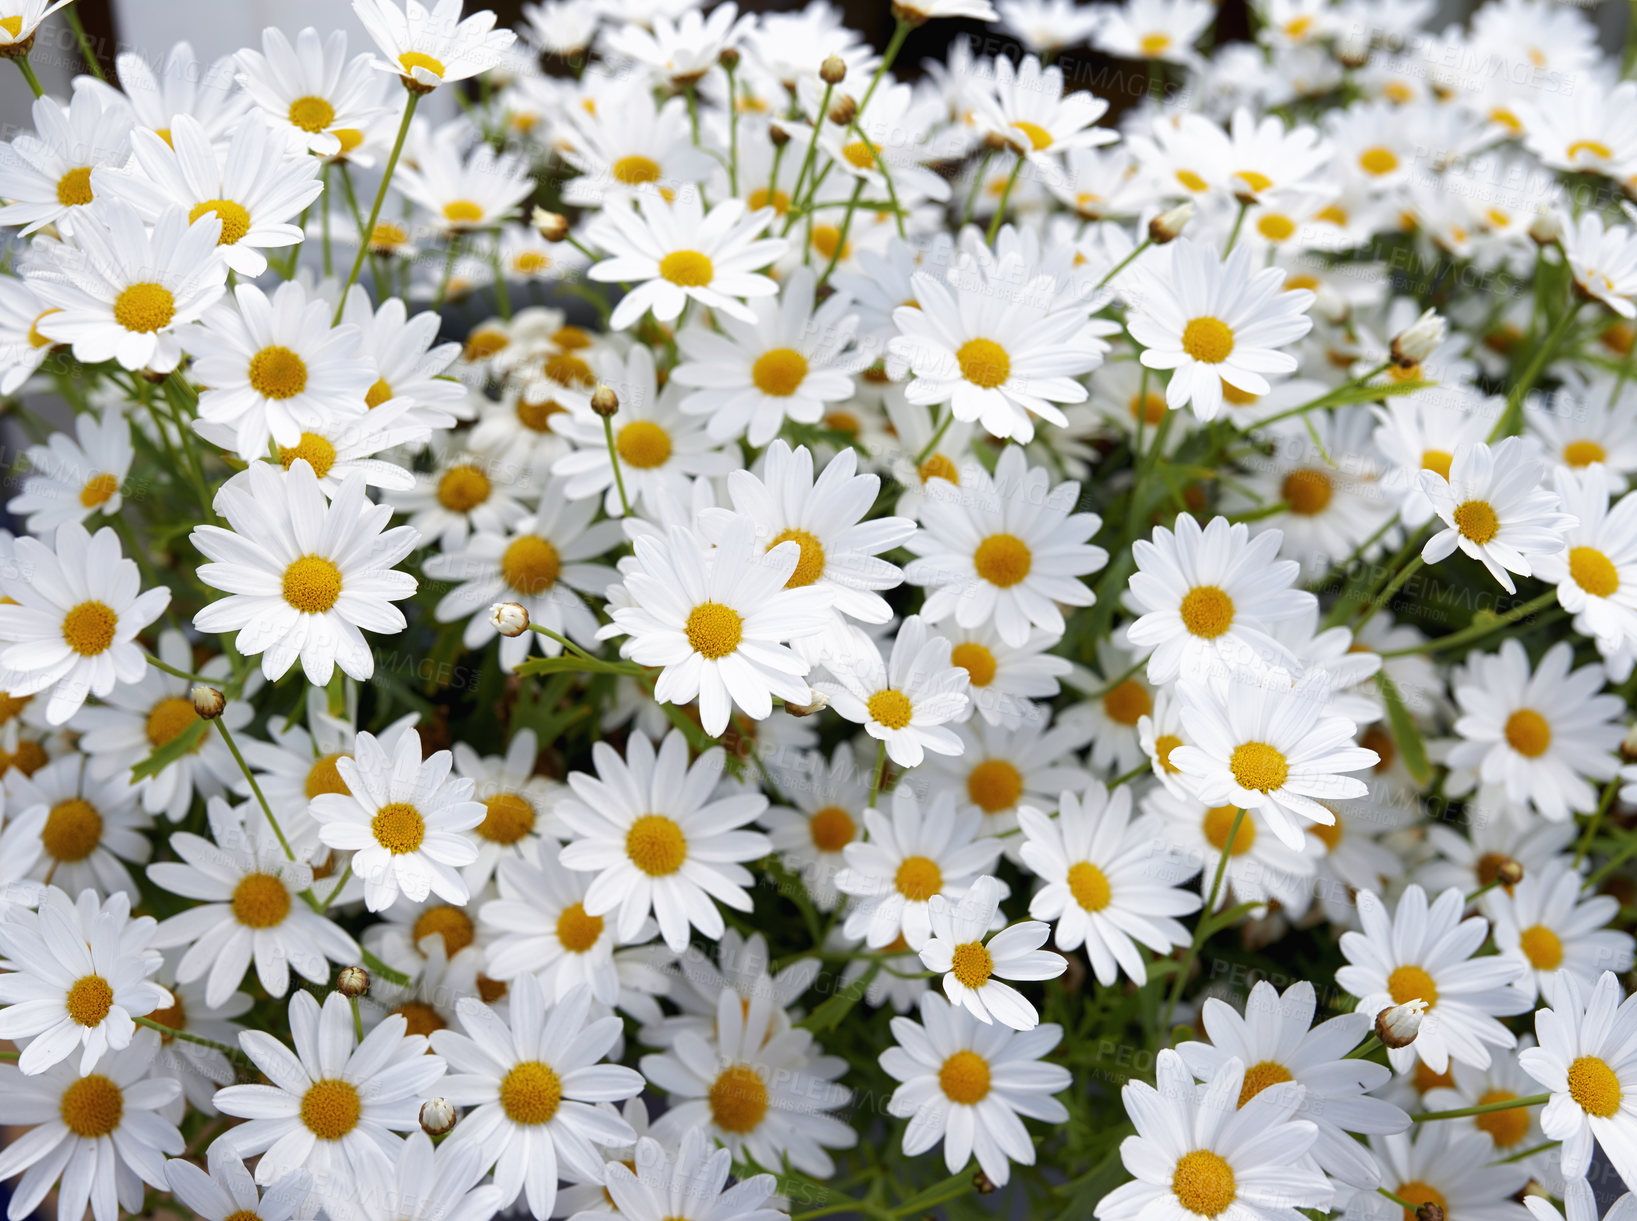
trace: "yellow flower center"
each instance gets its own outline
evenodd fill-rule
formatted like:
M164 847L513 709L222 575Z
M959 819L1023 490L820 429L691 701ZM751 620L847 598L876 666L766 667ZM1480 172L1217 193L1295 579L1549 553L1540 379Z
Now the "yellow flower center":
M964 642L954 646L951 652L951 664L967 670L971 685L984 688L994 679L998 666L992 651L982 644L975 642Z
M440 476L436 491L437 500L442 507L454 513L467 513L488 500L492 491L491 481L481 468L472 464L462 464L450 468Z
M1416 965L1401 965L1393 970L1388 977L1388 991L1395 1004L1404 1004L1417 999L1424 1001L1429 1009L1436 1007L1439 995L1435 981L1425 969Z
M77 604L65 614L62 625L63 638L72 650L82 656L95 656L107 651L114 641L118 625L118 614L103 602L93 600Z
M1274 185L1271 178L1257 170L1241 170L1235 176L1254 192L1266 191Z
M445 73L445 66L441 61L427 54L416 51L408 51L399 56L399 63L406 75L412 75L414 68L422 68L441 79Z
M1333 495L1333 483L1328 474L1320 470L1312 468L1303 468L1290 472L1281 484L1281 496L1292 513L1305 516L1314 516L1320 514L1328 507Z
M1172 1191L1183 1208L1199 1216L1215 1217L1226 1211L1236 1199L1236 1179L1231 1166L1218 1154L1205 1148L1189 1152L1178 1159L1173 1172Z
M1136 679L1125 679L1110 689L1102 696L1102 704L1105 715L1112 721L1120 725L1135 726L1143 716L1152 712L1152 702L1148 689Z
M1175 171L1175 176L1180 184L1190 191L1197 193L1203 192L1209 189L1209 184L1201 175L1189 169L1183 168Z
M213 199L199 202L189 212L190 225L208 213L213 213L220 219L221 227L218 245L233 245L242 239L251 228L251 218L247 210L235 201L223 199Z
M832 853L840 852L845 845L853 841L856 833L856 824L850 812L838 806L827 806L815 812L809 820L809 831L813 845L819 852Z
M621 428L617 436L616 448L622 461L631 466L640 469L652 469L664 465L670 458L672 451L672 442L670 436L660 425L648 420L635 420Z
M354 128L337 128L333 132L340 144L340 153L345 154L351 152L363 143L365 134L362 130Z
M1151 391L1145 395L1140 393L1132 395L1128 402L1128 411L1133 420L1140 420L1145 425L1150 426L1157 425L1163 418L1168 408L1164 395Z
M256 353L250 362L248 374L251 388L268 399L285 400L304 392L308 377L307 367L301 357L289 348L279 345L271 345Z
M1609 597L1619 590L1620 581L1617 569L1604 553L1594 548L1586 546L1578 546L1571 549L1569 555L1569 570L1572 578L1586 593L1599 597Z
M1563 448L1563 459L1567 465L1578 468L1605 461L1607 456L1604 446L1593 440L1577 440L1567 443Z
M1304 829L1316 838L1325 848L1327 854L1334 851L1344 836L1344 825L1342 819L1332 808L1331 812L1336 821L1332 824L1310 823Z
M766 187L758 187L751 192L747 202L750 209L755 210L771 206L779 216L785 215L790 205L790 199L786 192L776 190L770 194Z
M982 388L990 389L1000 386L1009 379L1011 367L1009 355L1000 344L986 338L974 338L963 343L957 351L957 360L964 379Z
M1281 1064L1276 1061L1265 1060L1250 1066L1246 1070L1237 1106L1242 1107L1259 1093L1273 1085L1293 1080L1292 1074Z
M78 979L70 988L66 996L65 1007L70 1018L81 1027L95 1027L104 1021L112 1008L114 997L113 989L106 980L99 975L93 974Z
M405 1034L411 1036L417 1035L428 1036L447 1027L447 1023L432 1005L419 1001L408 1001L396 1007L392 1012L405 1019Z
M759 1073L749 1065L737 1064L728 1067L718 1076L709 1089L708 1098L713 1122L724 1131L740 1134L750 1133L761 1123L769 1107L768 1090Z
M993 814L1014 807L1024 791L1024 781L1020 772L1011 762L1001 759L986 759L972 768L967 777L967 792L970 800L986 813Z
M1192 358L1204 363L1217 364L1227 359L1234 349L1234 332L1227 324L1212 316L1203 316L1190 320L1185 326L1182 338L1183 350Z
M1269 793L1283 786L1289 774L1288 764L1284 754L1269 744L1257 741L1241 743L1234 750L1230 760L1230 768L1235 779L1243 788Z
M1110 903L1112 895L1110 883L1101 869L1090 862L1080 861L1068 868L1066 880L1072 895L1077 903L1085 910L1091 912L1101 911Z
M1453 454L1448 451L1433 449L1425 449L1422 455L1421 461L1423 469L1435 472L1447 480L1453 460Z
M1419 1207L1426 1204L1436 1205L1448 1217L1447 1200L1439 1190L1422 1180L1410 1180L1398 1184L1395 1194L1411 1206L1402 1209L1402 1221L1417 1221Z
M850 143L843 147L843 154L848 163L859 169L870 169L875 166L877 158L874 150L868 142L861 140Z
M841 258L845 259L851 252L851 243L842 246L842 236L840 230L832 225L823 224L814 226L811 238L813 249L822 258L829 259L835 256L839 247L841 251Z
M903 858L895 873L895 886L899 893L912 902L925 902L941 891L943 882L941 870L936 862L925 856L913 855Z
M52 806L41 832L41 840L46 852L57 862L72 863L82 861L94 851L100 843L103 827L103 821L99 811L84 799L75 797L59 802Z
M612 176L619 183L630 186L656 182L660 179L662 171L660 165L650 158L640 155L630 155L619 159L612 165Z
M322 756L310 768L304 784L304 792L309 800L317 796L325 794L347 795L350 791L340 774L336 763L342 758L350 758L350 754L336 753Z
M1033 150L1040 151L1049 148L1053 142L1052 134L1044 128L1034 123L1026 121L1015 121L1010 126L1022 132L1029 140Z
M19 15L9 15L0 18L0 26L14 41L21 35L23 17Z
M1154 745L1155 759L1166 772L1174 774L1179 770L1170 761L1172 752L1182 744L1181 738L1173 734L1166 734L1156 737Z
M502 1080L499 1089L500 1102L507 1117L520 1126L536 1126L546 1124L555 1116L562 1100L562 1083L557 1073L541 1061L523 1061L513 1066Z
M534 275L546 271L552 264L550 258L539 251L526 250L518 253L512 258L512 266L515 271L527 275Z
M471 363L489 358L506 348L510 342L509 338L503 331L479 329L470 334L463 348L463 358Z
M155 748L162 747L177 738L199 718L191 700L180 697L168 697L157 702L148 713L145 723L145 734L150 745Z
M123 1097L121 1089L109 1078L100 1074L92 1074L73 1082L61 1095L59 1113L62 1122L76 1137L95 1139L109 1135L120 1127L123 1115Z
M69 170L59 179L56 190L57 200L62 206L81 206L90 203L93 198L90 167L77 167Z
M954 1053L945 1060L939 1071L939 1086L950 1101L962 1105L975 1105L986 1097L990 1089L991 1074L988 1062L976 1052L964 1049Z
M480 222L484 217L484 210L481 205L473 201L462 199L451 201L443 206L442 211L445 219L456 225L468 225Z
M552 353L544 362L543 369L547 377L561 385L572 388L589 389L596 384L595 374L584 358L570 351Z
M391 399L393 395L393 390L390 384L383 379L377 379L366 392L365 399L366 407L372 410Z
M937 477L958 485L960 482L959 473L953 461L945 455L936 453L919 465L917 472L923 483Z
M319 478L326 476L333 466L336 458L335 448L328 439L315 433L303 431L296 446L278 446L279 458L282 465L287 471L296 460L305 460L312 468L315 475Z
M769 550L785 542L794 541L798 543L800 550L798 562L791 576L786 583L786 588L808 587L823 575L825 568L825 551L819 540L808 531L799 529L787 529L775 537L769 545Z
M1142 54L1151 57L1156 57L1164 54L1172 46L1172 39L1169 34L1161 32L1152 32L1143 35L1139 40L1139 47Z
M992 955L982 943L974 941L957 945L953 952L951 972L959 982L971 989L979 989L988 982L994 966Z
M1458 505L1452 514L1455 526L1461 535L1479 545L1485 544L1495 538L1499 530L1499 523L1497 515L1489 503L1481 500L1467 500Z
M1520 949L1535 969L1549 971L1556 970L1562 962L1564 955L1562 942L1555 932L1543 925L1537 924L1523 930L1520 935Z
M424 838L425 830L424 820L417 807L407 802L392 802L379 808L371 823L373 835L377 843L394 855L410 854L418 850Z
M1396 170L1400 163L1398 156L1391 149L1381 146L1375 146L1363 151L1359 157L1359 165L1366 172L1374 176L1386 175Z
M563 948L574 953L585 953L596 945L604 929L604 917L587 915L582 903L576 902L563 909L556 922L556 934Z
M303 1123L319 1140L336 1141L341 1139L356 1128L361 1116L362 1102L357 1090L351 1083L340 1079L329 1078L314 1082L304 1094L300 1108L300 1116Z
M474 829L479 838L498 844L509 845L519 842L533 830L536 820L536 811L531 803L519 795L512 793L499 793L485 800L485 819Z
M1515 1107L1473 1117L1475 1126L1490 1135L1497 1149L1504 1150L1518 1145L1528 1134L1530 1126L1530 1110L1525 1107ZM1478 1106L1512 1101L1519 1097L1516 1092L1504 1089L1490 1089L1478 1097Z
M318 133L326 130L334 120L335 112L331 103L324 98L314 95L307 95L290 102L287 118L293 126L310 133Z
M1229 805L1209 808L1203 816L1202 829L1207 840L1218 852L1226 850L1230 856L1237 857L1251 850L1256 837L1255 826L1248 813L1241 820L1239 807ZM1233 827L1237 818L1239 825L1236 832ZM1230 845L1229 835L1233 837Z
M709 285L713 281L714 270L711 258L697 251L682 250L669 253L660 260L659 269L662 278L680 287L701 287Z
M392 253L407 242L409 236L403 227L391 222L378 222L371 232L370 243L372 251L378 253Z
M537 433L546 433L551 431L549 422L551 417L562 413L566 410L560 403L550 398L540 401L531 400L520 395L515 406L515 414L518 420L525 428ZM668 438L666 442L668 455Z
M867 702L867 709L872 719L889 729L896 730L902 729L909 725L913 716L913 703L903 692L894 688L885 688L871 695Z
M808 362L803 354L791 348L776 348L763 353L754 363L752 369L752 379L755 386L764 394L775 397L787 397L795 393L801 386L808 372Z
M129 286L120 292L114 303L113 312L116 322L125 329L137 333L151 333L159 331L171 323L175 312L175 300L170 290L155 282L140 282Z
M289 892L277 876L264 873L253 873L244 876L235 888L231 903L233 914L240 924L255 929L271 928L281 924L289 914L291 903Z
M1256 227L1259 233L1270 241L1278 243L1289 240L1296 230L1296 224L1289 216L1276 213L1266 213L1259 217L1256 223Z
M1529 758L1537 758L1545 754L1551 745L1553 735L1549 723L1538 712L1524 707L1512 713L1505 722L1504 733L1507 742L1516 752Z
M415 920L411 929L412 942L418 947L422 941L431 936L442 938L446 957L452 957L474 943L476 932L471 916L463 909L450 904L436 904L425 909Z
M683 831L673 819L663 815L646 814L634 820L627 832L625 848L629 859L642 871L652 877L666 876L675 873L682 867L687 855L687 844Z
M1584 1054L1571 1063L1566 1073L1571 1097L1588 1114L1601 1118L1610 1118L1618 1112L1623 1098L1623 1092L1618 1078L1610 1066L1601 1058Z
M282 582L282 594L287 603L302 613L317 614L328 612L336 603L342 593L342 575L337 565L327 558L316 555L307 555L294 561L286 568Z
M1032 566L1032 553L1026 543L1010 533L998 533L984 539L974 551L974 565L979 578L1002 588L1009 588L1018 584L1028 577Z
M690 612L685 627L685 634L691 647L702 656L712 661L733 653L739 646L743 637L743 620L738 611L721 603L710 601L698 605Z

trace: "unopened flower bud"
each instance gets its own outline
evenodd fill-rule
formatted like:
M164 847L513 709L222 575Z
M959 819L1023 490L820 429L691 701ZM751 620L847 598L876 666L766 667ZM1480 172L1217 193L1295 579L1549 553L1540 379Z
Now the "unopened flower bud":
M990 1195L996 1190L996 1185L981 1169L974 1173L972 1181L974 1189L979 1195Z
M819 70L820 77L823 82L832 86L842 83L846 76L847 68L845 61L839 56L831 55L824 60Z
M1390 350L1392 359L1400 368L1411 369L1420 364L1430 356L1445 339L1447 327L1445 320L1436 309L1427 309L1417 320L1392 340Z
M1523 879L1525 871L1523 865L1515 859L1507 858L1499 863L1496 868L1495 877L1497 883L1508 889L1516 886Z
M1444 1208L1435 1202L1429 1201L1420 1205L1416 1211L1416 1221L1445 1221L1446 1215Z
M457 1115L454 1107L447 1099L441 1097L428 1100L421 1107L419 1113L420 1126L428 1135L436 1137L444 1135L453 1129L457 1121Z
M775 123L769 126L769 139L775 148L782 147L789 143L791 137L789 132L779 124Z
M1535 217L1528 228L1528 233L1532 240L1542 246L1551 245L1559 240L1562 234L1562 221L1557 211L1547 205L1542 204L1538 209Z
M1628 730L1618 749L1622 758L1628 762L1637 761L1637 725L1633 725Z
M840 127L847 127L857 117L858 107L856 100L850 94L842 94L833 104L829 112L828 117L833 124Z
M812 715L828 707L829 702L827 696L817 690L810 688L808 702L803 704L797 704L786 701L784 706L787 713L792 716L802 718Z
M610 387L604 384L599 384L591 395L590 404L593 411L601 417L613 417L619 410L619 400L615 391Z
M211 686L201 684L193 687L191 697L195 711L200 718L206 720L213 720L221 716L225 708L225 697L221 691Z
M352 965L342 969L337 978L336 990L348 998L357 998L367 993L371 981L368 973L362 966Z
M1417 1037L1427 1006L1424 1000L1416 998L1401 1004L1383 1009L1378 1013L1375 1024L1375 1033L1385 1047L1396 1049L1409 1046Z
M527 609L521 604L514 602L492 604L489 615L489 621L499 634L505 637L512 638L519 636L529 629L530 619Z
M718 56L718 63L727 70L736 68L741 58L740 52L735 47L724 47Z
M1163 245L1176 239L1194 215L1195 208L1191 200L1185 202L1153 218L1149 225L1149 238L1155 245Z
M568 235L570 227L568 219L560 213L553 212L537 206L532 213L532 225L545 241L556 243L563 241Z

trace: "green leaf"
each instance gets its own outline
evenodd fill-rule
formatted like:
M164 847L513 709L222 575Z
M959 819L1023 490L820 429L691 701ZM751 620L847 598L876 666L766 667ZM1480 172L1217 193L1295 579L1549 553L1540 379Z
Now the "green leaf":
M210 727L210 722L198 718L174 738L156 749L144 760L133 766L131 773L131 783L156 776L183 756L197 748Z
M879 962L872 962L865 974L824 1001L797 1025L815 1033L821 1033L835 1028L865 995L869 985L880 968Z
M553 657L538 657L532 658L520 665L515 672L522 676L534 676L570 672L635 675L641 673L641 668L632 663L603 661L599 659L588 659L569 654Z
M1384 668L1376 674L1376 682L1383 695L1392 735L1403 757L1407 769L1418 784L1424 784L1430 776L1431 770L1423 738L1399 692Z

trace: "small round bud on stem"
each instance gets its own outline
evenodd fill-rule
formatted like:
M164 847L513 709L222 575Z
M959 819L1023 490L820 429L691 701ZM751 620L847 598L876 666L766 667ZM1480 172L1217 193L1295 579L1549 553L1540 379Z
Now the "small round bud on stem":
M786 701L784 706L789 715L799 718L810 716L828 707L828 698L822 692L809 688L808 702L801 704L796 704Z
M829 120L838 127L846 127L857 117L858 107L856 100L850 94L842 94L833 104L828 115Z
M847 69L845 61L839 56L831 55L825 59L821 65L819 72L820 79L825 83L832 86L842 83L846 76Z
M370 976L362 966L352 965L342 969L337 978L336 990L351 1000L366 994L370 986Z
M598 415L605 418L614 416L619 410L619 400L615 391L610 387L604 384L599 384L595 389L590 400L591 409Z
M1427 1008L1426 1002L1420 999L1413 999L1402 1004L1383 1009L1378 1013L1375 1024L1376 1035L1384 1046L1395 1049L1409 1046L1417 1036Z
M1196 212L1192 201L1181 204L1153 218L1149 225L1149 237L1151 242L1157 245L1167 244L1178 237Z
M195 711L200 718L206 720L213 720L221 716L225 708L226 701L222 691L207 685L201 684L193 687L191 697Z
M1446 322L1436 309L1428 309L1410 326L1393 338L1390 347L1391 358L1400 368L1413 369L1429 357L1444 341L1447 330Z
M1420 1205L1416 1211L1416 1221L1446 1221L1446 1214L1444 1208L1436 1203L1430 1201Z
M726 47L719 53L718 62L723 68L731 70L736 68L741 58L740 52L735 47Z
M454 1107L446 1098L438 1097L427 1101L420 1107L419 1120L421 1128L430 1136L436 1137L445 1135L453 1129L457 1121L457 1115Z
M554 243L563 241L567 238L570 228L568 218L559 213L553 212L537 206L532 213L532 225L545 241Z
M1522 881L1525 871L1523 865L1515 859L1507 858L1497 865L1495 875L1496 882L1503 887L1510 889Z
M769 126L769 139L775 148L782 147L789 143L791 137L789 132L779 124L775 123Z
M1541 246L1548 246L1557 242L1562 236L1562 223L1559 214L1549 205L1541 204L1528 229L1528 233L1531 239Z
M515 602L495 603L490 609L489 621L499 634L508 638L513 638L521 635L530 628L530 619L527 609L521 604Z

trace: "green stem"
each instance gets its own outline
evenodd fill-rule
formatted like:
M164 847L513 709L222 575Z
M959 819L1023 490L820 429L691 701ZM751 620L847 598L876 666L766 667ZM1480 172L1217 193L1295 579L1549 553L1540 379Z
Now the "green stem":
M1457 1109L1432 1112L1421 1112L1410 1115L1412 1122L1426 1122L1439 1120L1463 1118L1546 1104L1551 1098L1551 1093L1541 1093Z
M959 224L962 228L971 221L978 197L983 185L987 168L994 153L994 149L986 148L976 167L973 182L969 190L961 212Z
M790 196L792 207L790 216L783 232L787 235L796 221L794 205L800 203L802 188L814 161L820 130L827 117L833 86L826 82L806 152Z
M1025 161L1024 155L1019 153L1012 171L1005 184L994 215L991 220L986 233L986 243L993 247L1004 219L1011 194Z
M410 987L411 981L408 976L390 967L371 952L360 946L360 953L362 962L372 973L400 987Z
M1525 370L1508 394L1505 408L1488 439L1492 443L1522 430L1522 403L1565 337L1579 311L1580 303L1575 301L1566 307L1563 314L1535 349Z
M1098 281L1096 288L1101 289L1152 245L1152 238L1145 237L1127 256L1118 263Z
M1572 864L1577 868L1585 857L1606 813L1621 785L1621 778L1617 776L1608 781L1605 786L1598 805L1578 843Z
M62 10L64 18L74 35L88 72L97 80L106 83L107 79L99 60L92 47L77 10L77 4L71 3Z
M1224 258L1234 248L1241 230L1249 205L1247 201L1240 201L1239 208L1224 251Z
M145 653L143 655L148 664L171 676L191 682L204 684L213 686L222 680L212 678L175 668L164 662L153 654Z
M1206 902L1198 920L1189 946L1180 964L1169 993L1160 1030L1171 1029L1173 1014L1188 975L1205 940L1209 936L1212 917L1225 875L1233 844L1247 813L1241 808L1236 810L1235 816L1223 845Z
M133 1016L133 1020L136 1024L156 1031L165 1036L214 1049L233 1057L241 1055L240 1049L185 1031L164 1025L144 1016Z
M1356 636L1379 610L1390 602L1392 598L1411 576L1426 563L1418 553L1412 560L1401 569L1381 592L1373 599L1352 629Z
M529 625L530 629L558 643L568 652L588 661L601 661L562 635L550 629L531 621Z
M724 65L728 86L729 156L728 169L730 184L730 195L737 197L738 189L738 147L737 130L738 114L735 70L733 66Z
M1457 648L1482 639L1520 619L1526 618L1556 602L1557 592L1553 589L1531 601L1486 622L1414 647L1383 651L1380 655L1385 659Z
M868 105L881 81L895 60L912 28L908 22L898 18L894 31L884 52L882 60L877 69L859 104L858 111L862 114Z
M1344 1058L1366 1059L1376 1050L1384 1046L1376 1035L1372 1031L1364 1040Z
M30 63L28 55L25 54L14 59L20 71L26 80L36 99L44 96L45 91Z
M491 244L491 262L494 278L494 287L497 311L502 320L510 321L512 314L508 288L502 266L500 255L500 236L497 232Z
M877 758L871 787L869 808L873 809L878 808L878 801L887 762L886 741L878 741Z
M256 799L288 860L293 862L297 859L257 780L249 768L223 718L218 716L213 723L223 739ZM319 910L309 891L307 895L309 903Z
M926 462L935 451L953 421L953 411L951 405L945 403L941 420L937 425L930 439L916 455L915 460L917 467Z
M365 227L360 234L359 249L346 281L341 287L336 311L331 325L339 325L347 293L356 281L370 248L371 239L421 95L411 90L406 92L406 103L402 119Z
M850 199L848 207L843 216L836 243L831 256L818 282L819 287L825 285L845 252L852 222L856 211L856 204L865 185L864 179L859 179L856 183Z
M606 443L615 482L624 515L629 517L632 511L623 479L620 461L615 440L611 416L603 416Z

